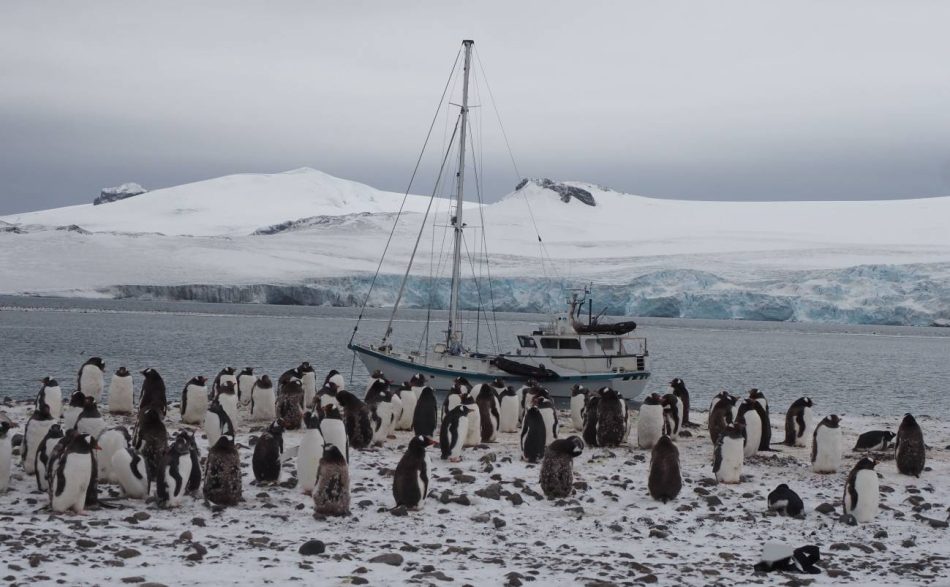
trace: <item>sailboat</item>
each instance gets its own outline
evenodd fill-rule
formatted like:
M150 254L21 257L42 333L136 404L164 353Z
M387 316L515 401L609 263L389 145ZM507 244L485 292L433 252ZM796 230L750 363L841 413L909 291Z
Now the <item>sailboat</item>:
M464 40L462 47L464 58L462 97L457 125L451 143L458 137L458 163L455 186L455 207L448 229L453 231L452 267L448 321L444 338L425 351L394 348L390 340L395 316L410 273L407 268L383 338L379 344L366 344L354 342L362 312L347 346L371 373L379 373L394 385L409 381L421 373L429 386L442 391L451 389L459 377L473 385L501 381L516 388L528 384L540 384L554 397L570 397L575 385L595 390L609 385L630 400L642 393L650 376L647 361L649 355L646 338L629 336L637 328L634 322L604 323L594 314L590 287L573 291L566 301L565 311L556 314L535 329L516 335L517 347L513 352L488 354L468 348L463 337L460 291L462 273L464 193L469 109L469 87L474 41ZM585 305L587 309L586 323L582 316ZM451 150L451 145L443 162L443 167Z

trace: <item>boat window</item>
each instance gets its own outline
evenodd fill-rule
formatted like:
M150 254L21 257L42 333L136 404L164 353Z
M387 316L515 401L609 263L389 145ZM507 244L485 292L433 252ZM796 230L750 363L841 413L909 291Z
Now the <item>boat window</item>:
M597 339L600 345L603 350L612 350L615 348L614 345L615 339Z
M559 349L581 350L581 345L579 340L574 338L562 338L560 340Z
M554 338L540 338L541 348L550 349L558 349L558 340Z
M526 348L536 348L536 343L534 339L528 336L518 336L519 343L521 347Z

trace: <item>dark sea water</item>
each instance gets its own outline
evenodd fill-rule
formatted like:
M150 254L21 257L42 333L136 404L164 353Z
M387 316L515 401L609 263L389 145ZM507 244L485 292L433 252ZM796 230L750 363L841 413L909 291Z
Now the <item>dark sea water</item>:
M211 377L225 365L255 367L255 372L276 375L308 359L321 375L333 367L349 378L354 357L346 348L358 310L347 308L39 298L0 296L0 395L20 399L32 397L39 388L38 380L48 374L58 378L65 392L73 391L78 367L90 356L103 356L109 373L122 364L135 372L153 366L164 376L171 398L176 398L187 380L198 373ZM950 328L932 328L831 325L641 318L636 335L648 338L652 376L647 391L664 392L671 377L682 377L690 390L694 406L705 408L714 393L723 389L744 394L751 386L763 390L776 410L783 411L797 396L810 395L816 402L817 414L898 415L909 412L940 417L950 416ZM547 317L527 314L499 314L496 319L502 350L513 349L514 335L533 328ZM394 326L394 342L417 346L424 338L426 311L410 310L401 312ZM385 327L389 310L367 310L357 340L377 341ZM478 331L481 350L491 353L493 349L483 321ZM351 380L362 385L368 376L358 360ZM440 338L444 321L433 320L430 343ZM470 342L476 336L473 322L465 335Z

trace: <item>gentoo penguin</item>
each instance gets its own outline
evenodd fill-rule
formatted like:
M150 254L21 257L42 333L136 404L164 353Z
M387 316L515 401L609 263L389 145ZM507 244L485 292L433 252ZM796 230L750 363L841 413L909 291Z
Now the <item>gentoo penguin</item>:
M77 389L85 395L94 397L97 403L100 399L104 388L104 373L105 363L100 357L92 357L85 362L81 367L77 376Z
M43 443L41 447L46 449L46 454L45 471L42 480L38 477L37 482L38 488L48 494L50 481L55 473L57 460L62 456L66 449L71 443L74 437L79 434L74 429L63 430L61 435L58 439ZM36 465L40 466L44 465L40 459L40 450L37 451ZM37 470L34 475L39 475L41 471Z
M252 469L255 479L259 483L275 483L280 480L281 464L281 458L284 448L283 431L285 430L280 419L274 421L258 439L252 455Z
M187 487L191 474L192 461L190 455L190 448L187 437L176 435L174 440L167 449L157 482L157 494L159 506L168 508L180 506L183 498L187 492Z
M419 435L413 437L410 441L406 451L400 460L395 470L393 485L393 494L396 506L401 505L413 510L422 509L428 492L431 463L426 448L430 446L438 446L438 442L429 437Z
M298 483L304 494L310 495L315 485L319 461L323 453L325 440L320 430L320 414L311 410L304 414L303 421L305 432L300 442L296 458L296 467ZM342 431L342 421L340 427Z
M242 500L242 481L240 461L240 456L236 445L229 436L221 436L209 450L205 468L203 494L206 500L217 505L226 506L233 506Z
M573 491L573 459L582 453L584 446L582 439L575 435L563 439L555 440L545 449L540 472L540 485L545 496L549 499L556 499L569 497Z
M599 400L596 406L596 446L605 447L619 446L626 439L627 431L627 403L620 393L606 386L599 391ZM660 407L660 428L662 425L662 411ZM588 409L592 409L589 402Z
M54 419L59 419L62 414L62 403L63 405L62 391L57 381L48 376L41 380L43 386L37 395L35 403L35 408L40 409L41 405L45 404L49 407L49 411Z
M364 402L369 409L373 435L372 444L379 446L383 445L388 437L394 418L392 395L387 381L383 379L374 379L366 393Z
M186 438L189 445L189 454L191 462L191 469L190 476L187 483L187 492L197 498L197 493L200 489L202 480L201 476L200 451L197 445L194 433L184 430L178 430L177 435Z
M481 437L481 415L475 398L469 393L462 395L462 405L469 409L467 421L468 427L465 435L464 446L476 446L480 443Z
M553 400L545 396L537 398L536 405L541 414L545 424L545 446L550 445L554 440L558 438L559 425L557 413Z
M397 393L402 404L399 418L396 422L395 429L400 430L411 430L412 426L412 421L418 396L418 392L422 388L413 388L410 382L405 382L400 388Z
M817 545L807 545L797 548L793 548L788 544L769 542L763 546L763 551L759 562L754 565L753 569L758 573L766 573L772 571L791 573L820 574L823 570L815 565L820 559L820 551Z
M794 401L786 413L784 445L789 446L805 447L807 439L807 433L811 426L813 402L810 397L802 397Z
M732 484L741 482L741 472L744 459L744 434L741 424L729 423L723 429L715 445L713 471L718 482Z
M440 439L441 459L459 463L467 435L469 414L469 407L460 404L454 407L442 421L440 432Z
M859 436L853 449L854 452L863 451L885 451L897 435L893 432L881 430L875 430L863 433Z
M36 453L43 440L52 426L57 422L50 414L49 406L44 404L41 409L34 410L33 414L26 424L21 449L21 460L24 471L28 474L34 474L35 468Z
M98 409L95 399L91 396L86 396L84 402L84 407L78 418L75 426L78 432L92 436L95 439L105 429L106 425L104 420Z
M681 409L681 416L680 427L697 427L700 425L690 420L690 398L689 393L682 379L678 378L674 378L669 385L671 392L676 396L680 403Z
M128 414L132 413L134 405L134 391L133 382L131 374L123 365L113 375L110 381L109 388L108 409L111 414Z
M864 457L856 464L849 474L843 494L843 506L845 515L853 515L855 520L860 523L870 522L878 514L880 497L878 476L874 468L878 464L874 460Z
M251 419L255 421L273 421L276 417L276 396L272 381L269 376L265 374L256 380L251 390Z
M217 398L220 388L227 383L233 383L236 387L237 383L237 379L235 373L236 371L233 367L227 366L218 373L212 383L211 399Z
M195 425L199 425L203 423L206 412L208 408L209 398L208 400L207 379L203 376L195 376L186 384L182 392L180 405L181 421L186 424Z
M61 513L71 509L76 513L83 513L87 500L89 489L94 480L96 466L93 452L96 448L95 440L91 436L83 434L74 434L60 456L54 460L51 464L55 469L49 479L49 495L51 508L54 512Z
M340 391L336 396L343 410L343 421L350 446L358 450L366 448L370 445L373 439L373 430L370 411L367 405L352 393L347 391Z
M840 466L842 451L840 419L837 415L828 415L816 427L814 431L811 452L811 459L813 471L817 473L837 473Z
M925 464L925 446L922 431L912 414L907 413L904 417L897 432L896 451L896 462L899 473L917 477L923 472Z
M205 413L204 424L204 428L207 438L209 448L214 446L221 436L229 436L234 440L236 432L228 414L218 402L214 401Z
M251 401L251 393L253 385L256 383L257 379L254 374L252 367L244 367L237 376L237 392L239 404L247 406Z
M668 435L673 439L678 437L681 424L682 412L682 407L679 400L674 393L662 395L663 419L663 434Z
M131 437L127 429L123 426L119 426L103 430L96 438L101 451L97 454L98 478L99 482L106 483L116 483L118 481L112 469L112 457L117 451L122 450L131 446ZM80 425L80 432L83 432Z
M664 413L662 397L656 392L645 398L640 408L637 426L637 438L638 446L643 449L652 449L655 444L663 434L664 424ZM603 407L603 399L601 405L601 410Z
M66 430L75 428L76 423L85 406L85 397L82 392L76 391L71 395L70 400L63 412L64 426Z
M654 445L652 449L648 482L648 488L651 496L655 499L665 503L677 497L682 488L682 479L680 469L679 452L677 447L670 437L664 434Z
M714 397L708 417L708 428L711 440L715 445L726 426L734 421L733 407L737 404L737 398L724 390Z
M319 464L316 485L312 493L315 513L326 516L337 516L348 515L350 503L349 476L347 461L339 449L335 446L329 445L324 451Z
M236 384L230 381L228 381L219 385L214 401L220 404L228 416L235 430L240 426L237 394L236 389Z
M781 515L785 515L794 517L798 517L802 515L804 510L804 505L802 500L799 495L789 488L788 485L783 483L777 486L768 496L768 509L777 512Z
M760 448L763 425L760 415L761 406L754 399L747 398L740 403L738 414L735 421L743 423L746 433L744 456L747 458L756 454Z
M297 368L304 393L304 406L308 407L312 405L315 399L317 391L317 385L316 374L314 369L309 362L305 361Z
M767 400L763 393L756 388L749 390L749 399L753 400L756 404L755 409L761 422L761 431L760 440L758 448L759 451L770 451L771 439L771 425L768 404Z
M150 479L145 461L138 452L131 447L115 452L112 457L112 470L126 497L133 499L146 499L150 492Z
M49 465L50 460L54 448L65 436L63 429L59 424L54 424L48 431L46 435L39 445L35 458L35 475L38 490L42 492L48 491Z
M13 426L8 421L0 421L0 494L8 491L12 469L12 434L9 433Z
M431 387L425 386L419 393L412 419L412 431L417 436L423 436L432 437L437 429L438 415L438 411L437 402L434 391Z
M517 393L512 386L508 386L499 392L498 396L499 402L499 432L510 433L517 432L519 423L521 418L521 410L520 401Z
M542 459L545 453L547 434L545 421L537 405L540 402L534 401L535 405L529 407L522 421L521 428L520 443L522 455L522 459L530 463L535 463Z
M480 440L484 443L492 443L496 441L498 432L500 427L500 414L499 405L496 388L490 385L482 384L479 389L475 398L480 419Z
M320 421L320 432L324 440L324 449L330 445L336 446L348 461L349 459L349 441L340 409L337 405L328 405L323 408L324 413L323 417Z
M571 390L570 408L572 424L575 431L583 432L584 414L585 408L589 391L588 389L580 385L575 384Z
M145 413L143 411L149 408L157 410L163 418L167 413L167 404L166 387L163 379L156 369L148 367L140 373L144 376L139 403L139 414Z
M168 444L168 433L161 414L157 409L147 408L142 414L135 430L133 441L134 447L142 456L145 460L151 479L157 479L163 463Z
M277 417L284 421L285 430L296 430L300 428L304 411L303 399L304 395L302 384L299 379L293 378L281 384L275 407Z

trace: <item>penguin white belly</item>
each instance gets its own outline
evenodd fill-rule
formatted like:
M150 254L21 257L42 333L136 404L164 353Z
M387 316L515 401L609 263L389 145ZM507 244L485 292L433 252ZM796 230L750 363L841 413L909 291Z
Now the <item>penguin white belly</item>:
M55 423L55 420L33 420L29 422L27 431L24 437L25 447L25 458L23 462L24 471L28 474L35 474L35 468L36 454L40 444L52 425Z
M516 397L518 404L518 419L519 427L524 417L526 410L526 403L527 399L526 396L528 389L526 386L522 386L522 387L518 389L516 393Z
M517 395L505 395L501 397L500 410L499 431L507 433L517 432L520 418L520 404Z
M236 430L239 425L238 403L236 394L223 394L219 396L218 401L228 416Z
M414 509L419 510L423 509L427 496L427 485L423 478L423 470L420 469L417 473L417 482L421 498L418 504ZM427 477L431 474L432 466L430 457L427 451L424 457L425 467L425 473Z
M540 410L545 426L545 447L549 446L553 441L557 439L557 425L555 415L553 408L545 408Z
M320 431L316 429L308 429L305 433L299 446L296 465L298 481L304 493L310 494L315 486L319 463L323 453L324 439Z
M0 493L6 492L9 486L12 468L12 441L11 434L8 433L5 437L0 438Z
M100 400L104 385L103 372L96 367L87 365L82 370L79 383L80 389L84 395L94 397L97 403Z
M806 447L808 440L812 436L813 424L813 413L812 408L806 406L803 410L803 415L804 429L801 434L796 440L795 446L800 447Z
M449 394L446 399L447 403L447 407L443 414L446 415L452 411L456 407L461 404L461 397L457 394Z
M64 421L63 426L64 430L74 429L83 409L82 407L76 407L66 405L63 417Z
M455 443L451 448L450 457L451 462L460 460L467 433L469 426L470 415L466 415L458 418L458 437Z
M652 405L643 404L640 409L637 425L637 441L640 448L647 449L651 449L662 436L664 419L663 416L663 406L658 404Z
M54 512L62 513L70 509L77 513L82 513L85 505L87 489L91 480L92 470L92 460L91 455L87 454L72 453L64 455L65 461L63 473L63 487L59 487L59 480L58 475L54 475L55 487L51 489L51 506Z
M857 504L852 506L852 514L858 522L863 523L871 521L878 514L879 508L879 481L876 471L863 469L858 471L855 477L855 489L858 495Z
M402 400L402 410L397 424L396 429L401 430L411 430L412 426L412 420L416 405L418 396L415 388L402 391L401 402Z
M108 408L111 413L131 413L133 409L133 384L131 376L125 377L113 376L110 382L109 391Z
M585 402L585 395L578 395L572 396L570 404L572 424L575 430L579 432L583 431L583 418Z
M821 473L836 473L840 467L841 459L841 428L831 428L827 426L822 426L818 429L815 441L817 444L815 452L815 459L813 465L814 472Z
M276 400L275 393L273 388L255 388L253 391L253 398L251 416L252 420L263 421L273 421L276 417Z
M401 420L404 408L403 399L398 395L393 394L391 398L391 406L390 419L388 427L388 435L393 435L396 429L397 423Z
M749 457L757 453L761 439L762 431L762 422L760 416L754 411L747 411L745 414L746 430L746 441L744 453L744 457Z
M112 465L112 458L117 451L124 449L128 447L125 437L122 433L116 430L106 430L98 437L97 442L101 449L97 455L98 477L98 483L117 483L118 481L113 472Z
M38 453L35 462L35 475L37 479L37 485L39 490L44 492L48 490L48 483L47 479L48 475L48 463L44 463L39 457ZM53 449L61 438L52 438L47 440L46 439L45 454L48 459Z
M118 450L112 457L112 461L111 465L118 483L122 488L126 496L133 499L143 499L148 497L148 490L147 471L145 461L140 456L135 469L138 473L138 477L134 474L132 464L134 455L127 450Z
M242 405L248 405L251 400L251 394L253 386L257 379L252 375L239 375L237 388L239 393L240 398L239 400Z
M742 438L735 438L725 437L720 449L721 453L721 461L719 470L716 474L717 480L721 483L739 483L741 479L741 472L744 459L744 448Z
M182 415L182 422L187 424L198 425L202 423L208 407L208 397L206 387L195 385L187 385L187 401L185 407L185 411Z
M106 427L105 421L100 417L93 417L91 418L79 418L76 425L77 431L82 434L87 434L96 439L105 429Z
M166 505L170 507L179 507L187 490L187 486L191 471L191 460L187 455L183 455L178 461L178 473L181 480L180 484L171 476L171 466L165 466L164 483L165 481L168 498Z
M305 372L301 378L302 387L304 392L304 405L307 410L311 407L316 396L317 389L316 384L316 374L313 372Z
M345 459L348 453L347 448L348 445L346 432L342 420L334 419L324 419L320 425L320 431L323 436L325 445L334 445L343 455Z
M376 418L373 419L373 443L380 445L384 444L388 436L389 427L391 419L392 409L392 404L389 402L379 402L375 408L375 414Z
M44 388L44 396L45 403L49 406L51 416L57 420L62 416L63 401L61 388L58 386Z
M213 447L220 438L222 434L220 418L214 412L208 411L205 416L204 423L204 429L207 436L208 444L209 447Z
M477 405L473 404L469 407L473 408L467 415L467 429L461 429L465 435L464 446L475 446L481 443L481 418L480 411Z

